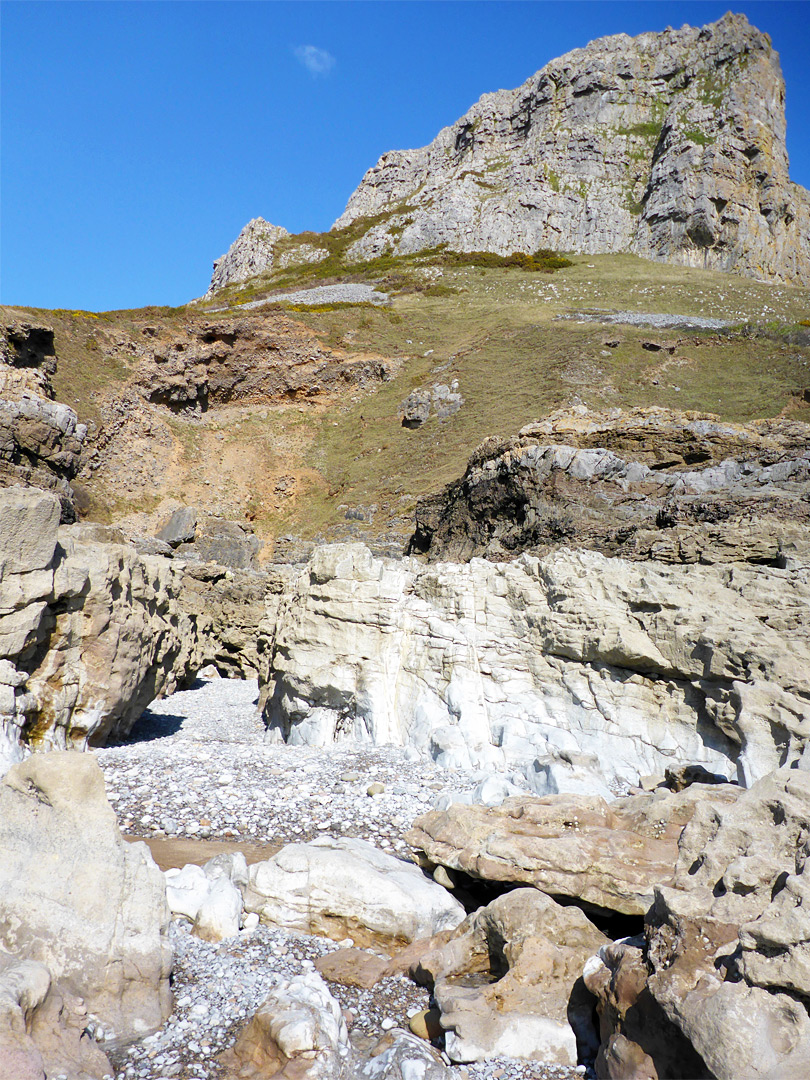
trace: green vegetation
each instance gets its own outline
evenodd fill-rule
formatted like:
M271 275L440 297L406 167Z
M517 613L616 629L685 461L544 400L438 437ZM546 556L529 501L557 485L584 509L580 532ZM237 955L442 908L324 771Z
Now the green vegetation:
M573 265L569 259L547 249L540 249L532 255L516 252L504 256L491 252L455 252L447 251L443 253L441 259L444 264L450 266L472 266L486 268L517 268L528 271L549 273Z
M660 137L663 125L660 121L650 121L636 124L629 127L622 127L618 128L618 134L626 136L639 136L656 140Z
M699 76L698 85L699 98L704 105L710 105L717 109L721 106L726 90L726 79L724 73L713 70L709 70Z
M700 146L712 145L716 141L714 137L708 135L697 129L691 129L684 132L683 134L686 139Z
M236 401L190 418L155 410L174 442L173 496L199 500L228 484L223 477L251 471L250 496L243 507L263 537L287 532L306 537L341 535L347 508L376 504L373 530L405 529L417 498L462 474L471 451L488 435L511 436L525 424L577 399L595 409L655 405L712 412L724 419L744 421L763 416L809 417L810 409L795 392L807 387L810 364L810 290L764 284L732 275L655 263L628 255L567 258L546 251L538 257L562 263L553 277L520 271L539 256L437 251L386 261L387 270L365 279L398 293L389 308L365 304L294 305L218 312L217 322L278 320L282 336L294 323L346 356L384 357L389 361L387 379L268 401ZM56 397L75 408L83 420L102 422L103 395L130 379L140 362L136 353L109 347L119 335L146 344L156 335L170 339L187 326L215 318L196 306L106 313L95 319L69 312L24 311L54 327L59 366L55 381ZM725 331L671 331L560 318L574 313L602 311L671 312L729 319L738 325ZM413 389L457 380L465 403L456 415L412 430L402 427L397 408ZM107 495L95 473L87 482L95 517L108 519L134 509L150 513L156 505L152 487L126 505ZM642 343L652 337L678 342L674 354L645 350ZM273 497L275 478L294 475L293 496ZM210 486L192 490L188 476L210 479ZM248 283L257 293L269 287L264 279ZM236 472L222 472L228 454ZM353 268L339 280L357 280Z
M628 193L625 202L625 206L632 215L639 216L643 213L644 205L642 201L636 200L632 193Z

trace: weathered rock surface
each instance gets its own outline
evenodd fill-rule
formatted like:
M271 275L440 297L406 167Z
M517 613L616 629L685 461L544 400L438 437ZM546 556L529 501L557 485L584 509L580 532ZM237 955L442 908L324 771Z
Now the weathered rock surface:
M590 995L582 989L581 974L586 960L608 941L577 907L562 907L536 889L515 889L469 916L453 933L446 944L423 955L415 971L416 978L432 985L446 1035L446 1050L451 1059L460 1062L482 1060L499 1055L575 1065L578 1059L578 1038L581 1056L593 1050ZM477 988L454 983L455 977L482 974L496 980Z
M729 14L705 27L602 38L550 62L518 89L487 94L426 148L386 153L366 175L334 227L341 227L380 215L348 251L358 260L388 252L404 254L443 244L460 251L532 252L539 248L588 252L634 251L646 257L686 265L737 271L760 278L807 284L810 280L810 194L789 181L785 141L784 86L778 60L768 37L749 25L744 16Z
M230 284L243 281L273 266L273 246L279 239L289 236L288 231L282 227L273 225L261 218L255 218L246 224L226 254L214 261L210 292Z
M395 1029L384 1036L373 1049L369 1059L357 1064L355 1074L358 1080L422 1080L449 1080L453 1074L445 1067L437 1051L409 1033Z
M286 980L280 980L238 1038L233 1048L221 1055L221 1060L228 1070L228 1075L241 1080L258 1080L263 1077L277 1077L281 1080L347 1080L351 1075L351 1053L346 1025L339 1005L317 973L311 972Z
M369 951L352 947L340 949L326 954L315 961L315 968L327 981L371 990L388 972L390 960Z
M585 986L597 997L601 1040L595 1063L596 1076L608 1080L656 1080L660 1077L688 1076L697 1080L712 1077L703 1060L677 1026L671 1022L651 993L647 984L649 969L645 959L642 938L631 938L605 945L585 965L583 975Z
M657 562L633 563L587 551L559 550L539 559L525 554L505 565L474 559L466 566L374 559L362 545L335 545L317 550L308 565L292 575L261 635L264 716L273 738L322 746L341 739L412 745L444 764L493 769L515 766L530 770L564 755L594 754L604 782L635 785L639 777L687 762L748 782L801 755L810 727L807 569L799 557L783 568L746 564L678 566Z
M251 526L243 522L225 519L202 513L192 506L181 506L174 510L155 535L154 551L147 550L146 541L141 541L140 550L144 553L158 553L170 555L175 551L181 558L204 562L213 562L220 566L241 569L256 569L256 557L261 547L261 542L255 535Z
M150 701L191 678L208 661L224 672L254 673L257 667L256 628L265 614L266 579L263 575L157 556L140 555L118 530L96 525L59 526L60 506L57 496L33 489L9 488L0 495L0 769L21 758L25 748L42 749L76 747L124 736Z
M5 1080L44 1080L52 1076L66 1076L73 1080L103 1080L113 1075L113 1068L106 1055L90 1034L88 1024L94 1023L83 1000L64 990L52 979L46 966L35 961L20 960L0 949L0 1076Z
M329 254L327 249L291 237L287 230L282 227L273 225L261 218L251 219L225 254L214 262L213 273L207 296L228 285L237 284L271 269L320 261ZM278 243L289 239L291 243Z
M325 836L306 844L289 844L269 860L249 867L249 882L245 890L245 910L259 913L261 920L288 928L323 934L340 940L350 935L356 943L382 941L405 943L459 925L465 914L462 905L443 888L431 881L414 866L388 855L362 840Z
M439 493L420 499L410 550L433 559L509 558L526 549L541 555L562 545L588 548L624 558L686 564L744 562L780 566L797 554L804 561L810 548L810 427L798 421L762 420L743 425L723 422L711 414L683 413L657 408L591 412L581 406L526 426L515 438L486 440L473 454L464 475Z
M198 544L183 556L223 559L234 538L225 522L247 523L263 510L290 508L314 477L305 453L309 440L299 411L331 404L332 400L372 391L393 376L402 362L372 352L328 347L316 333L279 311L257 311L230 318L187 312L182 318L140 319L126 328L94 327L95 363L118 372L118 378L99 387L94 403L98 416L86 439L77 484L94 517L110 512L120 521L125 510L127 527L137 533L154 534L182 503L195 507L199 515ZM250 551L240 542L240 566Z
M680 838L674 878L655 887L655 900L646 918L646 942L618 943L605 949L586 967L586 985L599 996L603 1040L597 1064L601 1077L672 1075L673 1057L683 1053L684 1039L692 1049L692 1075L709 1075L727 1080L740 1075L741 1063L750 1077L797 1078L806 1075L810 1058L810 1024L804 1004L810 987L805 954L810 933L810 919L801 901L810 830L810 775L802 768L781 769L765 777L731 803L700 799Z
M69 752L36 756L10 769L0 787L0 945L18 959L42 964L63 989L84 1002L88 1011L98 1017L108 1037L141 1037L156 1029L171 1011L169 979L172 952L167 939L168 915L163 878L144 844L126 844L117 829L115 816L106 799L102 773L93 756Z
M279 399L315 399L349 383L361 385L390 377L392 362L380 356L364 355L356 358L322 345L314 334L308 334L282 314L233 320L192 320L179 332L136 342L126 337L111 347L111 356L119 351L136 365L134 380L139 393L148 401L167 406L175 411L201 409L218 404Z
M652 904L654 886L672 882L679 835L698 807L717 798L719 806L735 802L742 790L734 785L711 786L695 785L677 794L664 789L616 800L609 805L597 797L569 795L509 798L497 807L453 805L442 811L432 811L418 819L405 837L422 865L429 869L438 864L489 881L531 885L553 897L568 897L599 908L627 914L644 914Z
M459 381L454 379L450 384L435 384L430 388L422 388L412 391L399 407L398 411L403 426L416 429L426 422L432 415L441 420L455 414L465 402L459 390Z
M56 371L53 329L46 326L19 320L0 325L0 487L23 485L53 491L60 499L62 520L68 522L76 519L75 499L69 482L78 472L81 453L87 430L70 406L54 401L51 377Z

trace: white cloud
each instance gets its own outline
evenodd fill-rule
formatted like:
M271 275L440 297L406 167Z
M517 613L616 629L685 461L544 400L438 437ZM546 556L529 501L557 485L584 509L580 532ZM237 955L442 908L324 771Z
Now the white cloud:
M312 45L302 45L294 49L295 56L310 73L314 77L325 76L329 74L336 62L334 57L327 51Z

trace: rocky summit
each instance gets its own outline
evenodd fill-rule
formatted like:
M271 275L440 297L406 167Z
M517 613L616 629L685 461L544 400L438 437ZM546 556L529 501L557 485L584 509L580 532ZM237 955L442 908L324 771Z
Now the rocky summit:
M744 16L729 14L705 28L602 38L552 61L517 89L488 94L424 149L388 153L366 174L336 226L376 217L351 251L360 259L389 250L404 253L443 244L460 251L530 252L540 248L585 252L633 251L652 259L735 271L776 280L810 283L810 193L790 183L785 145L784 86L778 61L767 37L749 25Z
M733 14L708 27L605 39L551 63L517 91L489 95L425 150L385 155L330 233L292 235L255 218L217 266L209 295L182 307L100 313L16 308L0 312L0 1080L805 1080L810 1073L810 323L807 194L787 182L781 75L767 38Z
M444 245L455 251L534 252L540 249L579 253L634 252L648 259L741 273L765 280L810 284L810 192L790 182L785 137L785 90L778 59L768 38L741 16L729 13L712 25L631 36L620 34L602 38L551 61L518 88L485 94L465 115L441 131L426 148L386 152L364 176L332 231L352 227L356 234L346 256L355 263L388 254L405 255ZM260 218L249 223L226 255L216 263L211 290L279 265L324 259L329 251L302 234L300 242Z

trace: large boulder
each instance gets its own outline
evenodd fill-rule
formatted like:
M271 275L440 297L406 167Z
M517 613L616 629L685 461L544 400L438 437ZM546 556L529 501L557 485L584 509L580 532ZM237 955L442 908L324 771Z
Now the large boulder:
M356 1063L354 1077L358 1080L450 1080L454 1075L444 1064L438 1052L423 1041L411 1034L398 1029L393 1029L381 1038L371 1051L368 1060Z
M66 1076L73 1080L104 1080L113 1074L113 1066L90 1032L89 1026L93 1023L83 1000L66 991L53 981L47 968L36 961L17 959L0 948L0 1076L5 1080L45 1080L49 1077Z
M276 1077L280 1080L347 1080L354 1074L351 1070L351 1052L347 1028L340 1005L316 972L306 972L287 980L279 979L261 1006L238 1037L234 1046L219 1057L230 1076L237 1080L259 1080L264 1077Z
M712 1075L703 1060L678 1026L671 1021L651 993L647 984L649 969L645 958L643 938L630 938L604 945L583 967L583 980L588 990L596 997L600 1023L600 1044L595 1062L596 1075L603 1080L657 1080L661 1077L689 1076L691 1080L711 1080Z
M417 867L388 855L360 839L325 836L306 844L289 844L269 860L251 865L245 893L245 910L258 913L262 921L287 928L322 934L340 940L350 935L358 944L375 942L406 943L458 925L465 916L464 908L449 892L426 877Z
M701 800L681 836L672 881L655 887L655 899L646 917L645 941L622 942L602 949L585 967L585 983L598 996L603 1040L597 1060L598 1076L614 1078L682 1075L687 1062L690 1075L732 1080L742 1074L764 1080L798 1080L810 1072L810 1023L805 1005L808 995L806 944L810 937L810 916L803 902L810 830L810 772L783 768L757 782L734 801Z
M563 907L535 889L515 889L469 916L453 933L447 943L426 953L415 966L415 977L432 985L446 1035L446 1052L456 1062L480 1061L497 1055L576 1066L579 1046L583 1056L594 1049L594 1035L591 1024L592 1000L581 981L585 960L609 941L576 906ZM493 980L481 986L457 985L457 977L479 974Z
M672 882L680 832L703 801L717 799L720 805L733 804L742 790L733 785L693 785L678 794L665 789L616 800L609 805L597 796L571 795L508 798L498 807L455 805L420 816L405 837L417 853L417 860L428 869L438 864L482 880L531 885L552 896L572 898L589 905L626 914L644 915L652 902L656 884Z
M11 768L0 785L0 946L19 959L42 964L65 992L82 999L108 1036L120 1039L142 1037L156 1029L172 1010L169 980L171 957L164 881L145 844L124 842L106 798L102 773L93 756L72 751L33 756Z

